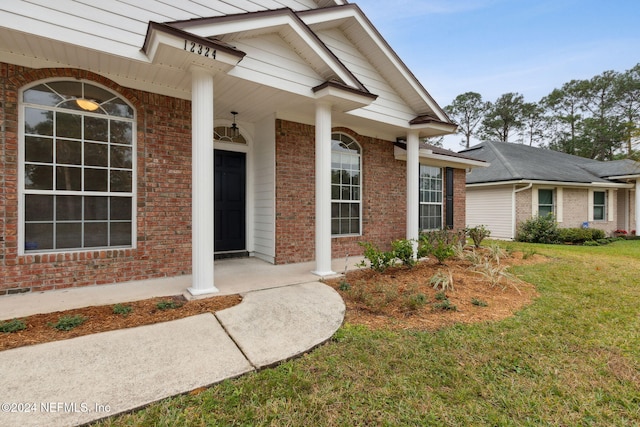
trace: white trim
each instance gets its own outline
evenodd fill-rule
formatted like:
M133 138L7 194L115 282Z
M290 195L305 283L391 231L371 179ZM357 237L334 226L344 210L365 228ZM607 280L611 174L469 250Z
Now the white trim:
M615 188L633 188L633 184L613 183L598 182L588 183L566 182L547 181L525 180L510 180L508 181L497 181L482 183L470 183L466 184L466 187L478 187L493 186L513 184L530 184L544 186L551 186L558 187L560 186L570 188L574 187Z
M556 187L555 190L555 214L556 220L559 224L563 222L563 210L564 205L563 200L563 187Z

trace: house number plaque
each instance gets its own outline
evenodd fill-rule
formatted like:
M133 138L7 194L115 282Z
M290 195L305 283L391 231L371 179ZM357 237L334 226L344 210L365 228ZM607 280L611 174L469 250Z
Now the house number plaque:
M191 41L184 39L184 50L193 53L209 58L215 59L217 51L201 44Z

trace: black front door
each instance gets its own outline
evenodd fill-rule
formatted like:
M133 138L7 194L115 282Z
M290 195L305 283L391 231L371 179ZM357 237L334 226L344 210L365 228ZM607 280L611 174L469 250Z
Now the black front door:
M215 239L214 248L215 252L234 252L246 250L246 154L220 150L215 150L215 175L214 179L215 191L215 218L214 231Z

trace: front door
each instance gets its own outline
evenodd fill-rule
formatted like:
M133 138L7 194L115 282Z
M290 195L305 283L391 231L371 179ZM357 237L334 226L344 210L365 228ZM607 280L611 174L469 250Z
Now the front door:
M219 150L215 150L215 175L214 179L215 191L215 215L214 234L215 238L214 249L216 253L246 252L246 154L235 152Z

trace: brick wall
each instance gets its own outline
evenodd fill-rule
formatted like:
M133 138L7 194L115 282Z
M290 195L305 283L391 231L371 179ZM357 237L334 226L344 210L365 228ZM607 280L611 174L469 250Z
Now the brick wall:
M276 263L284 263L308 261L315 258L315 167L315 131L314 126L277 120L276 128ZM363 251L357 242L366 241L371 242L388 251L391 241L406 237L406 162L394 159L394 145L388 141L362 136L346 128L334 128L333 132L342 132L354 138L362 147L363 204L362 209L362 236L332 238L332 258L341 258L347 255L361 255ZM465 169L457 169L454 174L454 225L457 230L465 227Z
M3 125L0 152L0 232L0 294L28 291L35 291L191 274L191 130L191 102L124 88L97 74L75 69L32 69L0 63L0 120ZM137 114L137 245L136 249L106 250L19 256L17 245L18 224L17 179L18 139L18 92L21 87L49 77L84 79L112 89L133 105Z

